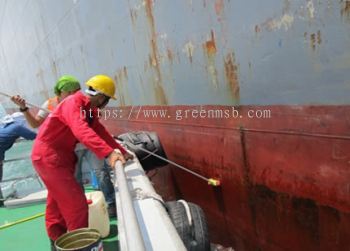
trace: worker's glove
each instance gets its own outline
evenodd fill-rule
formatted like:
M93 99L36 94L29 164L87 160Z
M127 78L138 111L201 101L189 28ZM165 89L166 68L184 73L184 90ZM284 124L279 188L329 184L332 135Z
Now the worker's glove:
M124 157L121 153L120 150L116 149L108 156L108 160L107 160L110 167L114 168L117 161L121 161L123 165L126 162Z
M21 108L24 109L26 107L26 103L25 98L24 100L21 96L17 95L16 96L12 96L11 99L12 103L13 102Z

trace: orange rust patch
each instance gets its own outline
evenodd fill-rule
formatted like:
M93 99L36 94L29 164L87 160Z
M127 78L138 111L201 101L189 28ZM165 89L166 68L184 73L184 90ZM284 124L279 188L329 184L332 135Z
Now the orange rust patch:
M227 82L231 90L232 96L237 100L239 100L240 96L240 90L238 76L238 68L236 64L235 63L235 58L234 53L229 53L224 60L225 70L225 74Z
M154 88L155 94L157 101L158 104L166 105L168 102L164 91L163 84L162 76L160 66L159 59L159 55L157 41L157 35L155 26L155 22L153 12L153 0L145 0L145 8L148 21L149 21L151 34L150 44L151 48L150 57L150 65L154 68L156 75L156 77L154 83Z
M211 39L208 41L206 41L205 46L206 50L208 55L212 55L216 54L217 50L216 45L214 32L215 31L211 30Z
M207 55L207 73L208 71L210 78L211 76L212 83L215 88L218 88L219 81L218 80L218 73L216 67L215 58L217 50L214 32L215 31L211 30L211 36L210 40L206 41L203 45L203 49L204 51Z
M219 16L221 15L224 8L224 1L222 0L216 0L215 3L215 11L218 16Z

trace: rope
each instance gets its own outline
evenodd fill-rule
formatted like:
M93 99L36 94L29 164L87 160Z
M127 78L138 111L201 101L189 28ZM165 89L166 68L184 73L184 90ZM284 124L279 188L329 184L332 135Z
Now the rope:
M39 213L35 215L22 219L18 220L14 222L8 223L5 224L0 226L0 230L4 230L2 229L8 228L15 225L25 222L41 217L45 215L45 213L43 212L41 213Z
M26 101L26 104L30 106L38 109L43 110L46 112L50 113L51 112L47 109L41 107L37 105L30 103ZM8 94L1 92L0 91L0 95L6 96L7 97L12 98L12 96Z

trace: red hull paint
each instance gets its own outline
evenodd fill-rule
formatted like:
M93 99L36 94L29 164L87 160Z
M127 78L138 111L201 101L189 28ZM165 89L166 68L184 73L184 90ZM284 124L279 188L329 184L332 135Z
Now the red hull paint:
M130 107L123 108L123 115L131 115L128 120L121 118L104 121L113 134L136 130L148 130L157 132L168 156L172 160L206 176L220 178L222 186L218 188L211 187L201 180L173 167L167 167L150 173L159 193L168 200L182 198L199 204L204 210L208 218L212 241L231 246L238 250L350 250L350 106L291 106L239 107L240 114L246 114L249 109L271 109L271 119L210 119L198 119L176 120L174 116L176 110L202 109L197 106L173 106L165 107L172 116L165 119L145 118L136 115L139 107L134 107L130 114ZM205 106L205 110L216 109L232 109L224 106ZM162 109L162 107L142 107L141 113L146 109Z

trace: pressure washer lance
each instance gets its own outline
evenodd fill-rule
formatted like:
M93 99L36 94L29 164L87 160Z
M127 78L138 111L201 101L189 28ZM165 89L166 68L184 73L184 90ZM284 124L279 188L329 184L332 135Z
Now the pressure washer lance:
M207 185L216 186L220 186L221 184L220 180L212 178L207 178L199 174L172 161L158 155L152 152L142 148L129 142L123 141L123 143L126 143L130 147L134 147L138 148L138 149L156 157L185 171L201 179L206 181L209 184Z
M25 103L30 106L44 111L50 113L50 112L49 110L36 105L28 102ZM8 94L1 92L0 91L0 95L6 96L7 97L12 98L12 96Z

